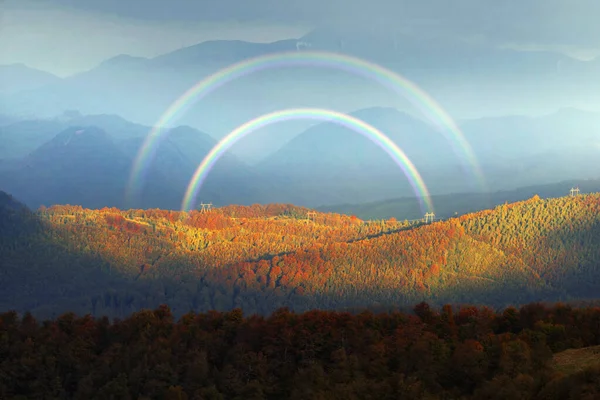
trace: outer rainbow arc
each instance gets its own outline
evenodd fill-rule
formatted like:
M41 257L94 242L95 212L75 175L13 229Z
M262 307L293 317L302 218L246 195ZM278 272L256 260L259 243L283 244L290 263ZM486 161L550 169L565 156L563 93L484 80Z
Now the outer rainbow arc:
M434 208L427 187L417 169L402 149L398 146L379 130L363 121L352 116L331 110L316 108L297 108L278 111L260 116L239 126L217 143L205 157L195 171L188 185L181 207L182 211L188 211L193 208L197 196L206 177L220 157L239 140L260 128L278 122L297 119L309 119L332 122L349 128L365 136L387 152L406 175L421 205L422 211L433 212Z
M147 136L135 159L131 172L126 195L128 203L138 194L140 182L143 178L144 168L153 157L167 126L171 120L190 106L190 102L199 100L221 86L235 79L257 71L279 67L304 66L315 66L342 70L361 76L373 79L403 96L407 96L421 111L439 127L446 127L441 131L453 145L455 151L461 150L464 154L482 188L486 188L482 172L469 144L454 121L433 98L411 81L392 71L374 63L354 57L335 53L316 51L291 51L260 56L239 62L214 73L196 83L175 101L165 111Z

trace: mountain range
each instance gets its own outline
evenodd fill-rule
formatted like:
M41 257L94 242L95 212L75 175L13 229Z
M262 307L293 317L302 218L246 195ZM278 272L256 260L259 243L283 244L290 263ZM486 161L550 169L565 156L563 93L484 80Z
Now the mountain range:
M0 96L0 104L5 113L24 116L52 117L74 108L85 114L116 114L134 122L146 125L154 125L170 104L199 80L227 65L261 55L286 51L332 51L361 57L381 64L407 76L433 95L453 114L472 117L490 114L538 113L567 106L592 106L599 104L597 83L600 79L600 59L580 61L553 52L529 52L487 47L473 43L454 42L442 37L400 35L386 32L362 34L319 29L301 38L270 43L251 43L240 41L211 41L188 47L150 59L121 55L105 61L95 68L64 79L51 79L27 88L31 71L24 66L11 66L19 71L10 82L23 90ZM306 106L330 108L346 112L375 106L390 107L414 111L409 102L397 96L389 88L344 72L310 66L265 71L241 78L220 88L198 102L190 101L187 110L171 122L175 124L186 124L219 137L249 119L282 108ZM269 152L278 147L293 133L298 133L307 126L271 138Z
M460 126L480 162L487 187L476 180L464 157L436 127L410 114L390 108L372 107L351 114L378 128L402 149L417 167L432 194L492 192L575 179L597 179L600 175L598 138L600 134L600 115L568 108L543 117L512 116L461 121ZM271 154L265 154L257 165L249 165L230 151L217 162L208 177L201 196L214 204L248 204L273 201L313 206L371 202L410 196L414 208L417 204L409 182L398 165L378 146L358 133L330 122L316 123ZM129 171L150 127L133 123L114 115L83 115L70 110L57 118L45 120L22 120L0 126L0 139L4 145L0 152L0 186L12 192L32 207L57 203L80 204L87 207L112 206L124 207L124 192ZM213 137L188 126L169 129L158 147L154 161L147 166L146 193L132 206L178 209L186 186L196 167L217 142ZM94 135L75 135L81 129ZM230 150L244 145L244 139ZM409 217L420 217L411 210ZM70 142L69 137L77 137L77 141Z
M150 128L128 122L116 116L99 115L59 120L19 121L0 128L0 135L4 143L11 145L4 148L6 158L0 162L0 186L14 193L31 207L61 203L70 204L82 204L88 207L126 207L126 190L133 162ZM168 131L158 146L155 159L144 169L145 183L137 203L137 207L158 207L178 209L188 182L200 161L216 143L212 137L189 127L182 126ZM260 193L268 193L273 189L269 182L254 179L245 164L232 155L225 155L213 169L202 190L216 204L227 204L232 202L249 203L266 200Z

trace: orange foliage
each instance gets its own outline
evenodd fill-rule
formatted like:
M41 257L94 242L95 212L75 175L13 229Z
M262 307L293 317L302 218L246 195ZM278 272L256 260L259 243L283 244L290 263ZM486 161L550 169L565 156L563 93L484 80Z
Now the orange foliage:
M74 206L53 206L39 213L55 227L60 240L69 248L99 253L117 270L136 277L142 264L157 277L164 276L180 280L188 276L223 285L228 296L241 298L241 290L275 293L286 298L330 294L351 304L418 302L425 295L437 296L446 301L466 301L469 294L527 301L555 283L575 276L600 277L600 272L592 267L600 261L600 246L593 244L599 230L600 198L597 194L577 197L543 200L537 198L427 225L402 223L392 218L385 223L364 223L354 216L318 213L308 221L307 209L284 204L222 207L203 213L196 211L185 213L153 209L120 211L115 209L87 210Z

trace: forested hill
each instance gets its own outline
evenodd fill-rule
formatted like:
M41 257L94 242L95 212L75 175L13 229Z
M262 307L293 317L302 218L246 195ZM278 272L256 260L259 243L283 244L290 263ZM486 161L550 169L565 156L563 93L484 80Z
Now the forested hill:
M0 300L2 309L32 310L45 317L68 310L98 315L125 316L136 310L168 303L177 316L191 310L229 310L239 306L247 313L269 313L284 305L295 310L409 306L424 300L432 304L469 303L503 306L541 300L553 301L597 297L600 292L600 194L586 195L543 200L538 197L445 221L424 225L392 220L368 223L351 216L317 213L291 205L231 206L210 211L185 213L157 210L89 210L74 206L55 206L30 215L36 220L35 230L20 235L18 240L2 235L1 251L3 290Z

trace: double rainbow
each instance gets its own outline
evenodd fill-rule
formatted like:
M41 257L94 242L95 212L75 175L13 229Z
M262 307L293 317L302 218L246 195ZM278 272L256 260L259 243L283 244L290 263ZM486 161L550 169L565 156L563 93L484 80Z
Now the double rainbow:
M147 167L154 157L161 139L167 131L166 127L195 102L223 85L235 79L262 70L284 67L307 66L328 68L340 70L371 79L407 98L427 117L438 127L457 152L462 153L481 188L486 188L481 170L469 144L453 120L436 101L414 83L398 74L379 65L352 56L329 52L313 51L292 51L265 55L245 60L227 67L199 81L173 102L161 116L145 139L134 161L126 191L126 201L130 204L139 194Z

